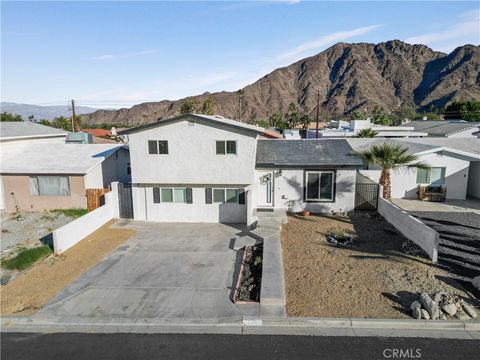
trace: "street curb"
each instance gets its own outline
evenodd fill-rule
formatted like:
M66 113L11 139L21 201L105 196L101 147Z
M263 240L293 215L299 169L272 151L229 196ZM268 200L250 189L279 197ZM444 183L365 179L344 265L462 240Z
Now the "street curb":
M1 332L32 332L43 333L66 332L101 333L168 333L191 334L282 335L327 336L353 336L362 337L366 336L397 337L447 338L458 339L480 339L480 321L442 320L422 321L414 320L341 318L337 319L323 318L270 318L246 319L242 322L213 324L203 323L159 323L155 324L135 323L122 323L121 319L107 323L65 323L32 318L7 316L1 318Z

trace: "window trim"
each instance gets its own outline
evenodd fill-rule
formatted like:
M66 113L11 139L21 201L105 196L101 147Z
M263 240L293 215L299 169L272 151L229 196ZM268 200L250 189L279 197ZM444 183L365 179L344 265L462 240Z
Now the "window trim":
M218 140L216 139L214 143L214 151L216 156L238 156L238 140L231 140L233 139L227 140ZM227 142L234 142L235 144L235 153L228 153L227 151L228 145L227 147ZM224 145L225 153L217 153L217 142L224 142Z
M303 201L306 203L335 203L336 199L336 169L314 169L310 170L304 170L303 188ZM332 173L332 195L331 199L311 199L307 197L307 181L309 173ZM320 190L320 185L319 186L319 192ZM320 178L318 182L320 183Z
M157 156L162 155L164 156L169 155L169 147L168 140L163 139L159 140L151 139L147 139L146 142L146 150L147 156ZM160 150L159 143L161 141L165 141L167 144L167 153L160 153L159 150ZM150 142L155 140L157 153L150 153L149 150L149 142Z
M416 176L416 184L419 185L438 186L440 186L445 185L446 175L446 167L436 166L432 167L430 167L426 169L417 169ZM431 170L434 169L441 169L442 173L442 183L432 183L431 178ZM422 182L418 182L418 172L419 170L423 170L427 171L428 180L426 183Z

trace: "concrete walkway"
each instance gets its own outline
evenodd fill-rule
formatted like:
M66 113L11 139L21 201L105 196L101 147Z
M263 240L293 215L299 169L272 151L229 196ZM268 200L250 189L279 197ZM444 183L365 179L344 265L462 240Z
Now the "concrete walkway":
M471 212L475 213L480 214L480 200L476 199L470 198L466 200L447 200L444 202L430 202L413 199L399 199L395 198L390 200L396 205L408 212L417 212L421 211L430 212Z
M244 228L217 224L201 224L136 222L121 220L113 226L131 228L136 231L135 235L119 248L78 279L72 283L42 309L37 314L35 318L63 323L102 323L145 324L174 322L179 323L201 323L241 322L244 315L259 315L259 307L237 307L230 300L232 286L236 280L235 265L240 259L241 253L234 250L246 245L254 244L258 241L248 236Z

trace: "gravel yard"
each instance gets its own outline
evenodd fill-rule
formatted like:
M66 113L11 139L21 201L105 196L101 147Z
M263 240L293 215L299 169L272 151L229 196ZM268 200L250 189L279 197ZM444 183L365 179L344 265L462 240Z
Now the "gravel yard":
M411 318L410 304L417 299L419 293L424 292L431 294L440 291L458 296L466 302L478 307L478 303L472 297L452 276L449 272L432 265L430 261L423 257L404 254L401 249L406 239L396 233L384 219L374 213L364 212L351 212L348 217L311 216L307 217L290 216L288 224L284 225L282 231L282 243L288 316L310 317L402 318ZM325 233L336 228L354 231L354 242L349 245L334 245L325 241Z

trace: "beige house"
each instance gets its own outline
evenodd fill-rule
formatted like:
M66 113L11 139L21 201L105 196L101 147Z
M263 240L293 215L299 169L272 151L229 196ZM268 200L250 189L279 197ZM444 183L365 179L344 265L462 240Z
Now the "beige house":
M21 142L17 143L1 143L1 163L0 168L1 196L4 209L8 212L27 211L37 211L64 208L87 208L86 189L109 187L111 181L130 182L129 151L124 146L105 144L68 144L60 142L44 143Z

